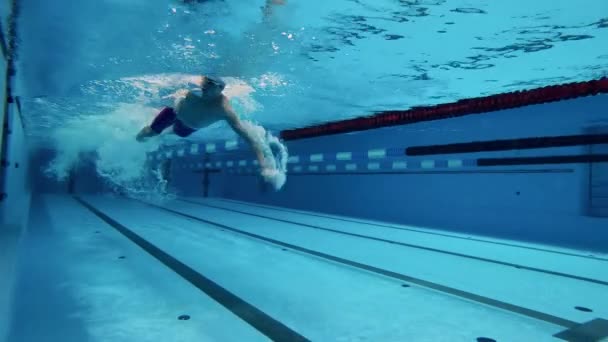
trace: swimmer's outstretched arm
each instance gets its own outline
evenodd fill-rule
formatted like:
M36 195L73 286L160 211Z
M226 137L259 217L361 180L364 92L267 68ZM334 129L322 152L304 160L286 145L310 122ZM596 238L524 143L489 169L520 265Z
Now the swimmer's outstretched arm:
M246 140L253 150L256 156L258 162L263 171L268 168L270 168L270 165L266 165L266 163L263 151L263 147L259 141L248 131L243 127L242 123L235 112L230 108L229 104L225 104L226 120L233 130L241 137Z

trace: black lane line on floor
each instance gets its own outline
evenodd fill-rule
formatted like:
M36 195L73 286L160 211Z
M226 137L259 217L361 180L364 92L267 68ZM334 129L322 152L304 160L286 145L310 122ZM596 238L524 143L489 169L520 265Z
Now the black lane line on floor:
M309 340L250 304L181 262L149 242L78 197L73 197L81 204L105 222L114 228L134 243L200 290L273 341L309 341Z
M549 323L568 328L577 327L579 324L573 321L541 312L483 296L417 278L350 260L327 254L284 242L248 232L229 226L177 211L161 206L139 200L134 200L143 204L194 220L218 227L222 229L280 246L345 265L414 284L451 295L482 304L505 310Z
M274 207L222 198L213 198L216 200L230 203L234 203L247 206L256 207L272 210L298 214L335 220L339 221L357 223L366 225L382 227L391 229L408 231L425 234L447 237L457 239L467 240L512 247L540 251L550 253L570 256L595 260L607 262L608 259L593 256L589 256L572 253L551 250L540 248L524 246L513 244L498 242L466 237L461 237L448 234L437 233L399 227L370 222L368 222L352 219L341 218L318 214L303 212L293 209Z
M549 270L522 265L486 258L454 252L428 247L375 237L359 234L346 232L314 225L286 220L263 215L249 213L234 209L230 209L203 203L181 199L177 199L181 201L198 205L238 213L255 217L263 218L286 223L325 231L377 241L384 242L395 245L424 250L444 254L466 258L506 266L514 267L521 269L558 276L598 284L608 286L608 282L596 279L590 278Z

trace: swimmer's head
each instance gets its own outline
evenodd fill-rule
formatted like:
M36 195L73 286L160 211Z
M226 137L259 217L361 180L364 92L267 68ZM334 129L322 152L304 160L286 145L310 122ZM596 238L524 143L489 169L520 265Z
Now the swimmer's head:
M209 76L205 75L201 75L201 88L204 96L211 97L215 97L221 95L221 94L225 87L225 82L218 77Z

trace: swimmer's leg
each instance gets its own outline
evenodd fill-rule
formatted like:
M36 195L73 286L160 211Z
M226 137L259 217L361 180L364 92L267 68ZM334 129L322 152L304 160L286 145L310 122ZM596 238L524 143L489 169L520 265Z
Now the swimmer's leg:
M266 5L261 8L265 19L272 15L272 7L278 5L283 5L285 4L285 0L266 0Z
M165 129L170 126L173 125L176 120L176 114L172 107L165 107L160 111L149 126L145 126L137 135L136 138L138 141L142 141L150 137L158 135Z
M174 123L173 122L172 132L176 135L180 137L186 137L190 135L196 131L196 129L191 128L182 123L179 119L176 119Z

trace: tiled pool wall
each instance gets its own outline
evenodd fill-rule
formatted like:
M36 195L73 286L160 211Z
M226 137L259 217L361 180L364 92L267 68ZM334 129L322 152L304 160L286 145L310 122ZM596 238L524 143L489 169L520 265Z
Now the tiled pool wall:
M153 166L170 157L173 185L181 195L202 196L206 182L208 195L308 210L510 238L593 249L606 249L608 243L607 220L599 215L591 215L590 209L594 187L590 170L606 163L562 163L495 166L479 166L482 158L508 158L588 155L592 149L590 145L501 151L418 156L408 156L405 152L406 147L504 139L577 135L608 131L607 95L591 97L455 118L346 134L333 135L285 142L289 152L287 183L279 193L261 189L257 175L257 164L249 148L241 141L233 140L186 144L164 148L147 156ZM604 203L596 199L596 213L605 213ZM606 146L595 145L596 150Z

